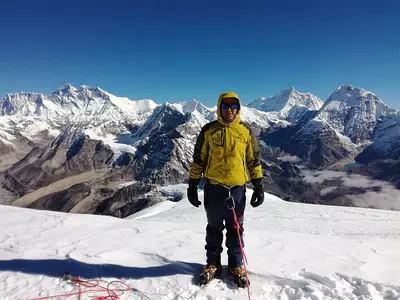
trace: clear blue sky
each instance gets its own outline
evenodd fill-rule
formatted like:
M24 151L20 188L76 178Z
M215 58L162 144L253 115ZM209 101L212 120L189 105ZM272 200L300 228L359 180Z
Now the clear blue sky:
M246 103L260 96L270 96L291 85L301 92L311 92L325 100L340 84L351 84L374 92L389 106L400 109L400 1L340 0L309 0L242 1L148 0L37 1L4 0L0 6L0 98L11 92L24 91L50 93L67 82L76 86L83 85L98 86L118 96L126 96L132 99L150 98L159 103L185 101L194 98L208 105L214 105L220 92L231 90L236 91Z

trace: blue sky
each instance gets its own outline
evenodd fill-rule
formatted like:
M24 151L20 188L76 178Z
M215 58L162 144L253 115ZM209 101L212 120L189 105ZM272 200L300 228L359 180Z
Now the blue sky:
M8 0L1 3L0 34L0 98L11 92L24 91L50 93L67 82L76 86L83 85L98 86L116 95L135 99L150 98L159 103L185 101L194 98L209 106L214 105L220 92L235 90L246 104L260 96L270 96L291 85L301 92L311 92L325 100L340 84L351 84L374 92L389 106L400 109L400 1L309 0L243 1L190 1L117 0L109 1L32 1Z

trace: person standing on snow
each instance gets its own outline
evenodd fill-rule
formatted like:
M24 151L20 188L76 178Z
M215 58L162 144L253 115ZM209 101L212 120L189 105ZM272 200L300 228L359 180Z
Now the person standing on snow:
M260 162L260 149L257 139L248 125L240 121L240 99L234 91L220 94L218 101L217 108L218 119L205 125L198 136L193 155L193 162L190 169L187 196L192 205L198 208L201 204L198 198L197 187L202 177L206 180L204 191L204 204L207 216L206 239L206 248L207 263L200 276L201 285L214 278L221 267L221 259L223 236L223 231L226 227L226 243L228 258L228 267L240 287L246 286L246 277L240 245L239 237L235 227L233 214L230 208L234 207L240 227L240 238L243 243L243 224L246 196L245 183L251 179L254 189L250 203L254 207L261 205L264 200L262 168Z

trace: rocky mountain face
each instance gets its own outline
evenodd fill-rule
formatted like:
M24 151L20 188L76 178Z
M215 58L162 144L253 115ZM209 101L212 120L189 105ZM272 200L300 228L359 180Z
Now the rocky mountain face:
M215 112L195 101L179 104L156 105L152 100L132 101L113 96L97 88L82 87L78 89L67 85L50 96L33 94L9 95L3 102L4 112L8 114L3 120L2 127L10 133L10 121L23 117L17 108L36 122L46 125L46 131L58 121L60 130L54 139L49 138L47 144L40 147L34 143L36 136L29 134L27 140L33 143L26 156L4 171L0 180L1 191L4 196L1 203L74 212L103 213L120 216L142 208L155 202L145 201L141 198L147 192L159 185L174 184L186 181L196 136L204 124L214 117ZM53 108L51 102L55 100L57 106L54 113L51 109L32 110L32 103L37 103L37 99L42 99L41 104L48 108ZM10 148L2 148L6 154L14 148L14 136L9 134L6 141ZM22 125L19 134L27 134L26 128ZM84 111L75 110L75 107L85 107ZM135 201L143 203L135 205Z
M76 88L68 84L49 95L34 93L22 93L8 94L0 103L0 137L4 136L12 146L17 133L33 143L44 144L58 136L67 126L74 125L84 130L90 136L96 138L100 136L106 139L108 134L118 134L132 130L146 121L158 105L151 100L132 101L126 98L117 97L97 88L83 86Z
M50 95L31 93L10 94L0 102L0 203L43 209L71 212L103 214L124 217L160 201L161 197L158 188L163 185L183 183L187 180L196 138L202 126L216 117L215 108L208 108L195 100L179 103L158 105L151 100L135 101L115 96L97 88L83 86L76 88L67 84ZM317 183L311 183L305 179L304 168L329 168L343 161L354 161L354 156L359 163L371 163L375 158L396 160L396 143L387 144L386 133L397 135L397 112L389 109L374 94L348 86L342 86L330 96L325 104L313 95L300 93L291 88L282 92L273 99L252 102L251 107L242 106L241 119L250 124L259 136L262 150L265 190L289 201L342 205L352 205L351 198L345 196L363 192L359 190L341 188L341 193L320 193L321 190L341 186L340 181L328 180ZM389 179L376 169L365 167L354 172L393 181L400 177L394 173ZM273 108L282 108L278 111L267 111ZM378 164L384 170L388 165Z
M342 205L353 205L355 198L364 195L370 195L364 198L382 198L384 188L389 190L384 198L395 203L400 201L400 195L389 187L382 187L380 181L392 183L398 190L400 181L400 154L399 150L400 142L399 112L389 108L375 95L362 89L346 85L340 87L333 93L319 110L306 116L286 127L266 128L260 133L260 138L268 147L277 148L281 151L296 157L296 163L315 170L330 170L341 171L353 178L354 174L361 175L377 181L370 181L368 185L353 186L345 185L343 179L325 180L311 185L306 180L300 184L303 189L296 193L296 199L301 202L306 198L306 202ZM328 192L318 194L317 189ZM391 209L400 209L395 204ZM386 207L377 205L369 207Z
M328 125L312 118L304 123L300 122L290 126L282 128L271 128L263 131L260 135L260 139L266 144L274 147L278 147L290 154L299 157L308 167L315 168L323 168L333 164L356 153L356 147L343 136L340 135Z
M148 117L157 104L151 100L132 101L127 98L117 97L104 91L96 86L96 88L85 86L76 88L68 84L56 90L53 94L49 95L34 93L20 93L8 94L1 103L0 116L10 116L15 115L27 117L40 117L48 122L63 125L73 122L83 122L87 121L94 125L107 119L115 122L117 117L127 120L134 124L144 122ZM73 117L77 118L72 121Z
M367 162L367 155L370 159L379 158L388 158L396 155L396 137L392 142L387 141L394 136L398 136L397 121L398 112L389 108L375 95L362 89L346 85L338 88L328 99L318 111L305 117L285 128L268 128L264 130L261 136L266 143L279 147L291 154L299 156L307 165L313 168L327 167L344 159L357 156L356 161L362 163Z
M375 127L373 131L372 138L372 143L361 153L355 158L356 161L363 164L366 164L378 159L391 159L398 160L400 157L400 111L392 111L383 117L379 118Z
M344 85L339 87L327 100L319 111L316 117L317 119L321 120L342 134L350 138L355 143L364 142L371 139L378 120L386 116L391 112L395 111L388 107L374 94L365 90L348 85Z

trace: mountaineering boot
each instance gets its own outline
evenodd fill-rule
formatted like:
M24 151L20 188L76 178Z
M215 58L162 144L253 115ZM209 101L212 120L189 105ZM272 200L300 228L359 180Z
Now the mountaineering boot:
M200 274L200 285L205 285L213 279L214 279L216 275L220 272L221 268L221 266L219 265L211 264L207 264L203 270Z
M243 266L241 267L233 268L229 268L229 271L233 276L237 285L239 288L243 288L247 287L247 283L246 274L245 268ZM249 284L250 286L250 281Z

